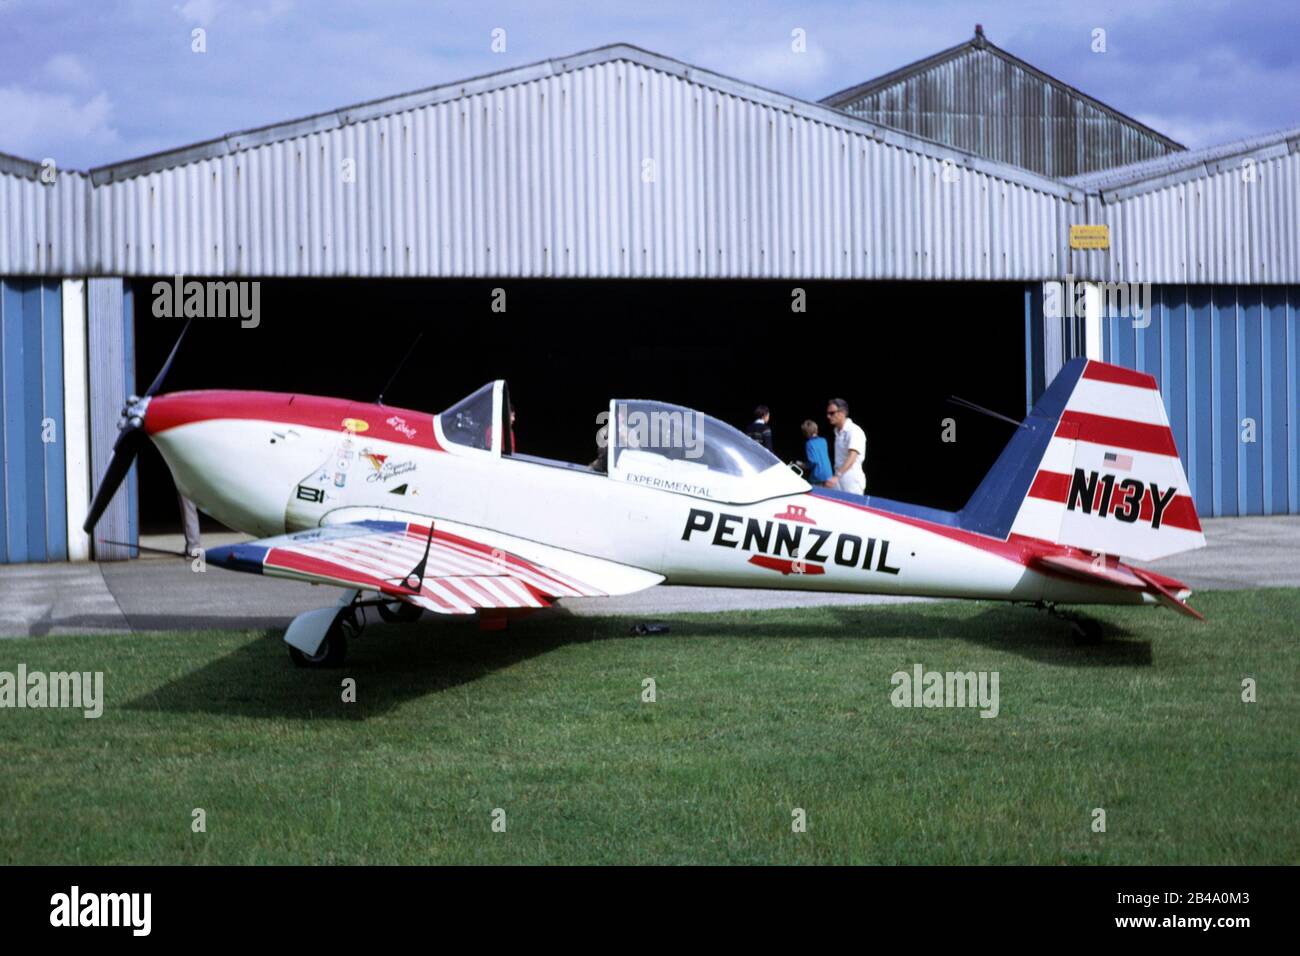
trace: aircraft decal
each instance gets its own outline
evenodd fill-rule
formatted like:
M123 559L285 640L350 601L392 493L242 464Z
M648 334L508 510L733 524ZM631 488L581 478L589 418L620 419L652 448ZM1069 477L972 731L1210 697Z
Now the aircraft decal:
M795 574L802 574L817 575L826 573L824 567L817 564L808 564L801 559L788 560L761 555L752 555L748 561L753 565L777 571L784 575Z
M1199 532L1201 528L1191 497L1174 485L1162 487L1157 482L1146 482L1133 478L1120 478L1114 474L1076 468L1072 475L1044 470L1038 472L1029 492L1029 497L1064 504L1067 510L1103 518L1113 517L1124 524L1143 523L1156 530L1167 527Z
M780 519L815 525L815 521L807 516L806 511L806 507L790 504L784 513L774 515L775 518Z
M713 497L713 493L707 487L689 482L672 480L644 474L628 473L625 478L630 483L646 485L661 490L671 491L706 498Z
M394 429L398 433L409 439L415 438L418 430L408 425L402 417L394 415L386 419L386 423Z
M779 558L784 552L787 562L750 561L758 566L789 573L824 573L824 565L831 564L888 574L899 574L901 569L888 563L889 541L783 521L762 520L692 507L688 514L681 540L689 542L697 532L713 546L737 549L772 558ZM785 567L790 562L803 563L806 569L801 572Z
M392 461L388 455L376 453L367 449L362 451L361 456L368 461L372 469L366 476L366 482L385 482L393 477L415 471L417 465L411 461Z

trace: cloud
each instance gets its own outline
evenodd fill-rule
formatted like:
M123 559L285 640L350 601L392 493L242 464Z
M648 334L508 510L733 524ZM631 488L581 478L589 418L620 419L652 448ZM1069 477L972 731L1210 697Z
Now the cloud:
M107 94L103 92L81 99L69 94L29 90L15 85L0 86L0 129L4 130L4 151L35 159L53 158L63 167L84 165L87 152L117 146L120 137L112 122L113 106Z
M43 69L43 76L58 86L81 90L94 86L93 76L78 56L68 53L61 53L49 58Z
M188 1L174 8L179 16L191 24L195 23L205 28L211 25L220 7L219 0L186 0Z

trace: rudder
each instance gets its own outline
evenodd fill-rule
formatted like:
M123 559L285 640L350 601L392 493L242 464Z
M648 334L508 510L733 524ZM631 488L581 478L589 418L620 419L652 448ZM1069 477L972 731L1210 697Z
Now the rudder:
M1058 393L1053 404L1061 408L1010 529L1011 533L1097 552L1142 560L1151 560L1206 545L1203 533L1155 378L1124 367L1078 358L1064 367L1052 387L1065 375L1075 379L1061 407Z

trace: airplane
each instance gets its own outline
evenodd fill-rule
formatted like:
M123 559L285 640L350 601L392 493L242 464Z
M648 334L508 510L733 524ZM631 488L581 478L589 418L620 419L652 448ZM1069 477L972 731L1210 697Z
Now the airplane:
M209 549L205 561L222 568L339 587L339 603L296 616L283 636L295 665L338 667L372 606L385 621L413 621L423 614L476 615L485 630L566 598L623 595L662 584L761 588L1009 601L1041 608L1070 622L1080 643L1101 640L1100 623L1062 611L1062 606L1159 604L1195 618L1186 584L1120 559L1149 561L1206 544L1156 381L1145 373L1081 357L1065 363L962 509L952 511L810 485L799 472L735 428L701 412L661 401L613 399L597 418L600 459L587 466L522 454L514 448L507 383L494 380L438 414L334 398L262 391L160 391L184 333L145 395L128 399L114 452L83 526L90 533L143 446L157 446L179 490L210 516L256 540Z

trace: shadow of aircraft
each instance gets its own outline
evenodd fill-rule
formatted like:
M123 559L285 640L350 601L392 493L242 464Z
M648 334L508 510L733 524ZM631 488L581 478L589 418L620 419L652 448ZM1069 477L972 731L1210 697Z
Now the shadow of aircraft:
M453 689L563 646L604 640L637 639L629 632L637 617L577 617L558 608L515 623L505 633L481 632L474 619L439 619L408 626L369 624L362 638L350 643L348 663L340 669L302 670L290 664L278 629L268 630L234 650L128 703L128 708L177 713L204 712L247 717L358 720L384 713L412 699ZM838 624L828 629L824 621L764 620L753 622L703 615L672 619L669 638L742 637L749 639L929 640L954 638L987 648L1016 654L1033 661L1067 667L1151 666L1151 645L1122 628L1106 624L1102 644L1079 646L1073 642L1069 625L1044 614L1010 606L992 606L972 615L916 615L891 606L825 607ZM353 676L364 689L355 705L340 706L341 679Z

